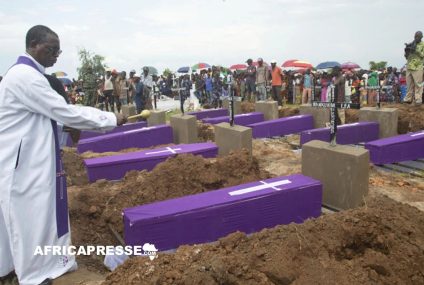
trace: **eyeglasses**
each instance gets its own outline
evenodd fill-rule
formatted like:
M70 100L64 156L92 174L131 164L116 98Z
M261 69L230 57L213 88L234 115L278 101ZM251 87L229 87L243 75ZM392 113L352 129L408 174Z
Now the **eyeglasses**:
M48 51L50 54L59 56L62 52L62 50L57 48L54 48L49 46L45 46L45 47Z

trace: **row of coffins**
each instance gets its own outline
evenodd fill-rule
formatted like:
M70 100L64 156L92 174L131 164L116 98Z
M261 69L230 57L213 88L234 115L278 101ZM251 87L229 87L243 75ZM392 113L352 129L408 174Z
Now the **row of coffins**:
M290 176L274 178L160 202L123 209L125 240L128 245L141 245L152 242L159 251L177 248L179 245L210 242L235 231L250 233L281 224L287 224L293 222L299 223L309 218L320 216L322 200L322 184L317 180L299 174ZM132 170L153 169L155 165L177 154L190 153L210 157L217 157L218 147L213 143L202 143L198 144L176 145L112 156L85 160L90 181L101 179L117 180L122 178L126 172ZM388 163L398 159L409 160L424 157L424 132L410 134L378 140L378 124L371 122L360 122L338 126L337 142L341 144L355 144L361 142L368 142L365 146L370 152L371 161L375 163ZM330 128L313 129L313 118L309 115L302 115L266 121L257 112L238 117L245 125L251 127L256 137L272 137L301 132L301 144L315 139L330 141ZM94 141L128 147L147 147L160 144L172 143L172 129L166 125L149 128L136 129L107 134L102 136L83 139L81 145ZM151 143L135 145L126 143L144 141L146 136L151 137ZM215 120L208 121L216 123L229 120L228 116L220 116ZM86 150L80 145L78 151ZM217 112L211 115L221 115ZM197 114L202 119L203 114ZM204 122L209 119L203 117Z

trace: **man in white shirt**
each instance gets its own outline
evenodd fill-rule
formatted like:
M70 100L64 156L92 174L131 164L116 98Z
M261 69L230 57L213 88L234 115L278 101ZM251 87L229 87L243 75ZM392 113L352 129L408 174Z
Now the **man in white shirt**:
M17 63L9 69L0 85L0 170L0 279L14 270L21 285L51 284L51 280L77 268L75 257L66 253L41 255L36 253L37 248L47 246L58 246L65 247L70 245L70 236L67 203L66 178L61 162L57 130L57 123L80 129L91 129L104 130L111 129L125 122L125 118L121 115L102 111L91 107L68 105L63 97L53 90L44 76L45 68L53 66L61 52L59 39L56 33L47 27L39 25L31 28L26 34L26 53L18 58Z

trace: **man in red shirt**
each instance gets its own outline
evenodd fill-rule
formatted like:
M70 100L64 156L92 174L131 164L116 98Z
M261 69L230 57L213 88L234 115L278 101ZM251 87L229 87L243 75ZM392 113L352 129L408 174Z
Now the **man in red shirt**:
M272 83L272 95L273 99L277 101L279 106L282 106L282 100L281 93L283 78L283 74L281 68L279 68L276 64L276 60L272 60L271 62L271 66L272 70L271 69Z

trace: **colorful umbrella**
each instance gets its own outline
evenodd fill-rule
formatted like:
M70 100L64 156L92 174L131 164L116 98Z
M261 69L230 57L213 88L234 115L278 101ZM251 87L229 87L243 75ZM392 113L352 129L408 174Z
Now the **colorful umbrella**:
M53 73L53 75L54 73L56 77L63 77L67 76L67 73L66 73L62 71L57 71Z
M288 60L284 62L281 66L284 67L290 67L293 62L298 61L298 59L290 59L292 60Z
M157 69L155 67L151 66L144 66L143 69L146 67L149 69L149 74L153 75L157 75L158 73Z
M347 62L342 64L341 63L341 68L344 69L354 69L359 68L361 67L357 64L352 62Z
M293 69L302 68L311 68L313 67L312 64L306 61L298 60L294 60L296 61L285 62L283 65L284 68L295 68Z
M248 67L247 66L246 64L235 64L229 67L231 68L228 69L233 70L244 70Z
M193 69L191 70L196 70L207 69L211 67L209 64L205 63L198 63L196 64L191 67Z
M179 73L188 73L190 69L190 67L186 66L185 67L181 67L176 71Z
M58 78L62 83L64 85L72 85L73 82L68 78L64 77L60 77Z
M328 62L323 62L317 65L316 68L317 69L327 69L337 67L335 66L339 67L341 66L340 63L339 63L335 61L326 61Z

